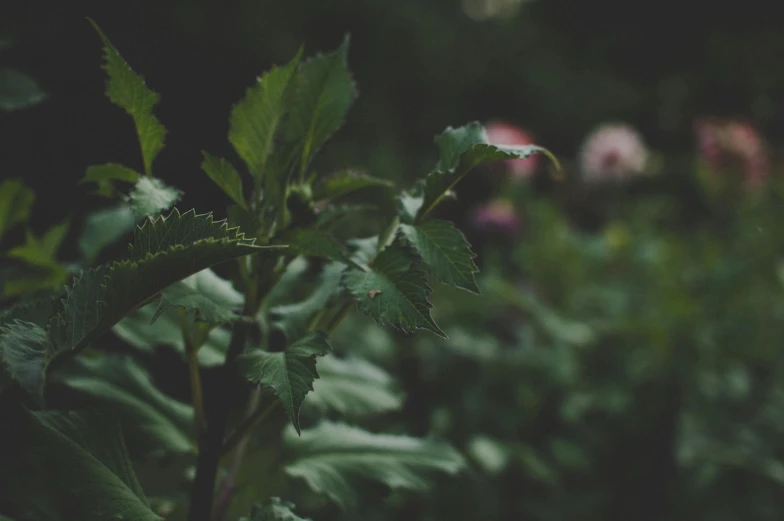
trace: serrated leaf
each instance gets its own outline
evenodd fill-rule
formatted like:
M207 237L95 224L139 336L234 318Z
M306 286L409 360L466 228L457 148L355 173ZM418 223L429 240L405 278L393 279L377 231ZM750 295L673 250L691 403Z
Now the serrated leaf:
M8 378L19 383L21 387L32 395L39 403L43 403L43 393L45 382L45 368L50 356L50 346L47 332L40 326L30 322L16 320L0 326L0 362L3 366Z
M254 86L248 89L243 100L233 107L230 119L229 141L246 164L250 173L258 183L264 176L268 159L274 150L276 136L295 90L293 87L296 79L296 72L302 53L301 49L290 63L280 68L276 67L264 74Z
M89 259L93 259L105 248L114 243L134 228L136 221L132 211L128 205L123 204L100 210L89 214L86 218L83 230L79 240L79 248L82 255Z
M289 140L301 143L300 162L300 175L304 174L312 157L335 131L342 125L348 110L357 96L357 90L347 66L347 56L349 41L347 36L341 46L332 53L311 58L302 64L299 70L301 82L296 103L292 106L287 123L286 134Z
M402 224L400 228L404 235L413 246L431 271L441 282L479 294L474 275L478 270L473 260L475 254L471 251L465 236L448 221L438 220L430 220L414 225Z
M373 177L361 172L349 170L335 174L314 186L313 193L313 197L314 201L332 200L353 192L359 190L370 187L389 187L394 186L392 182L387 180Z
M33 78L28 75L13 69L3 68L0 71L0 109L8 112L27 108L36 105L46 100L48 96Z
M136 218L151 217L158 215L161 211L169 209L181 198L182 193L179 189L165 185L162 180L150 177L142 177L134 186L129 195L129 203Z
M155 322L164 312L176 308L182 308L195 320L213 324L228 323L240 318L237 312L241 309L244 300L242 295L234 289L230 282L220 278L214 271L207 269L174 284L162 292L157 308L151 320Z
M151 167L155 158L163 147L166 130L160 122L153 116L152 111L159 100L159 95L151 90L146 86L143 78L135 73L123 59L117 50L103 33L94 21L89 20L103 41L105 62L103 66L108 75L106 94L112 102L126 111L134 120L142 152L145 173L151 176Z
M181 215L175 208L167 217L161 216L154 220L150 219L136 230L130 259L88 271L75 280L65 301L55 340L60 349L77 349L83 347L135 309L175 282L216 264L241 256L257 252L261 249L235 228L228 228L226 221L214 221L211 214L196 215L193 209Z
M361 416L383 413L400 409L403 404L403 395L397 389L393 377L381 368L365 360L358 358L341 359L330 355L319 361L318 369L320 378L313 382L314 392L306 403L306 407L314 407L322 411L335 411L342 415Z
M381 323L389 324L405 332L412 332L416 329L425 329L445 338L446 336L431 318L430 311L432 304L427 300L432 292L426 281L425 272L419 268L413 255L399 244L394 244L381 252L374 260L368 272L350 266L344 273L342 280L343 285L357 301L360 308Z
M340 282L341 274L344 268L342 263L333 262L325 265L313 290L306 299L293 303L277 305L269 309L269 315L272 326L282 331L288 339L299 338L307 329L308 323L314 315L326 307L330 299L337 293ZM286 283L282 279L279 284ZM293 280L289 286L293 287ZM293 274L292 278L297 277Z
M304 430L298 439L287 432L285 438L288 446L296 455L285 467L286 474L305 480L312 490L326 495L344 508L356 505L359 496L353 484L369 480L378 482L394 489L427 490L431 483L429 475L435 472L454 474L464 467L464 460L455 449L443 442L400 435L375 434L346 424L323 421L314 428Z
M29 217L30 211L35 200L35 193L25 185L23 181L19 179L4 179L0 185L0 238L1 240L5 232L17 224L26 222Z
M70 504L75 510L74 518L89 521L104 521L108 519L132 519L136 521L158 521L162 519L151 510L135 474L118 424L96 413L80 412L38 412L32 413L35 439L47 453L47 468L55 482L62 492L68 492L73 500Z
M332 350L323 333L312 333L295 342L282 352L270 352L256 350L242 354L238 359L238 370L251 382L272 388L282 403L296 431L300 433L299 417L300 409L307 393L313 390L312 382L319 377L316 367L316 357L328 355Z
M184 342L178 317L174 314L164 314L153 323L151 322L157 308L157 303L152 303L135 311L115 325L111 330L121 339L142 352L153 353L157 347L168 346L178 353L185 361L186 355ZM223 364L230 339L230 332L226 329L218 327L210 329L206 339L199 349L197 354L200 364L205 367L212 367Z
M255 504L252 508L251 514L249 518L245 517L241 518L241 521L309 521L308 519L302 518L293 513L295 505L289 502L285 502L276 497L272 497L260 503Z
M215 157L204 151L203 152L204 160L202 164L202 168L213 181L236 203L245 210L247 207L243 194L243 189L241 177L230 162L222 158Z
M479 164L489 161L511 159L523 159L538 153L545 154L557 164L555 157L544 148L534 145L517 146L488 144L486 133L483 126L476 122L457 128L448 128L440 135L436 137L440 158L435 171L431 172L420 184L421 191L417 196L423 200L416 204L417 210L414 216L411 211L401 212L401 218L409 224L421 221L470 170Z
M128 356L107 356L93 359L82 357L72 359L67 367L62 367L53 375L53 379L64 384L77 393L87 405L109 409L115 414L120 423L131 453L141 457L163 456L168 454L195 453L196 447L193 431L193 410L191 406L173 399L156 388L148 372Z

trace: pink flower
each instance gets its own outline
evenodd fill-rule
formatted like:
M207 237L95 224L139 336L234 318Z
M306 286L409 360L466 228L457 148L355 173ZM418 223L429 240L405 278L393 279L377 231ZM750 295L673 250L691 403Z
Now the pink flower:
M489 144L496 145L526 145L535 144L532 135L520 128L505 122L495 121L487 124L485 128ZM538 164L538 155L534 155L525 159L513 159L500 162L509 173L515 178L520 179L530 177L535 171Z
M749 123L737 120L721 121L709 119L698 119L694 124L699 156L710 168L720 173L730 168L739 168L748 187L753 188L759 187L769 171L769 159L767 150L764 140L755 128Z
M479 230L500 232L509 235L514 235L518 230L520 226L520 219L511 201L504 199L495 199L478 208L473 212L471 220L474 226Z
M640 134L630 126L625 124L603 124L590 133L583 142L580 153L580 161L583 177L589 180L618 180L628 178L644 171L648 160L648 151Z

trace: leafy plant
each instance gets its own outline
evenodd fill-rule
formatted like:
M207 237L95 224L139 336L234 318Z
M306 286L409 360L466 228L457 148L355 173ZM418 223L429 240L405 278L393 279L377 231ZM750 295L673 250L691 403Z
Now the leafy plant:
M8 251L10 256L53 269L68 283L52 293L40 292L41 286L24 286L23 297L0 315L0 377L5 423L14 442L1 448L4 469L0 484L0 513L12 519L155 519L186 516L191 521L224 519L238 493L238 477L254 470L244 466L252 447L279 448L282 460L270 466L267 479L300 478L313 490L345 508L357 504L363 481L397 489L424 490L436 472L454 474L464 466L464 457L443 441L377 433L329 418L334 411L357 419L398 409L402 399L392 377L363 358L330 359L329 336L356 305L376 321L409 333L420 328L445 337L431 315L429 278L476 293L474 256L463 234L449 222L433 219L434 210L471 168L488 160L519 158L546 151L536 146L496 147L488 144L480 124L448 129L436 139L441 157L435 169L412 188L397 195L399 214L378 216L377 235L346 238L329 215L361 220L367 208L345 205L342 197L370 186L390 188L390 183L348 170L325 176L313 169L316 154L342 124L357 94L347 63L348 37L335 51L303 61L301 50L288 64L263 74L230 113L228 138L243 166L204 151L203 171L232 201L226 220L173 207L183 193L153 175L155 158L164 146L165 128L152 113L159 98L130 67L96 25L103 44L108 98L133 118L141 150L140 169L112 163L88 167L82 182L97 185L97 194L114 200L113 206L90 215L78 243L83 259L72 265L57 263L56 254L67 228L63 224ZM27 219L33 196L16 180L0 186L0 200L9 201L0 214L0 232ZM133 468L151 460L168 469L176 458L186 459L173 482L184 485L145 491ZM257 496L249 519L298 520L288 502ZM127 258L95 265L95 258L133 227L133 237ZM280 405L294 428L270 437ZM178 398L170 395L176 374L187 374L189 389ZM164 365L163 353L173 354L181 364ZM320 357L329 360L318 384ZM306 397L315 390L317 398L308 410Z

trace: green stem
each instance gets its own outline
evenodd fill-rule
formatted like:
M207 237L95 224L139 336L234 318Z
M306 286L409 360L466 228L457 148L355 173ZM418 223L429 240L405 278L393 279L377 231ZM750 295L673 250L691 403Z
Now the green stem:
M203 390L200 375L200 367L198 359L198 346L192 340L186 313L183 309L177 309L178 317L188 362L189 375L196 431L200 436L206 430L207 426L203 400Z
M235 393L236 371L235 363L237 358L244 350L251 324L245 321L237 321L233 326L231 338L225 361L218 376L217 389L207 410L209 427L199 436L199 450L196 466L196 475L193 483L188 514L188 521L208 521L212 518L216 480L230 408ZM256 312L256 302L257 286L255 281L251 281L246 297L243 315L254 316Z

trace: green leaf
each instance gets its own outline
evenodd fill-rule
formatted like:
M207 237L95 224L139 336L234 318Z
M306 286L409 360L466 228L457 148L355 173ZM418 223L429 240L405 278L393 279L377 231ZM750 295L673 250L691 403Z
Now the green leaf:
M69 504L75 509L73 518L88 521L104 521L108 519L132 519L136 521L158 521L162 519L151 510L135 474L118 424L95 413L81 412L32 412L36 440L46 452L47 469L54 481L63 493L67 492L72 500Z
M436 277L444 283L479 294L474 275L478 270L473 260L475 254L471 251L465 236L448 221L438 220L430 220L416 225L401 224L400 228L404 235L413 246Z
M152 111L159 100L159 95L151 90L146 86L143 78L135 73L123 59L117 50L103 33L94 21L89 20L99 35L104 45L105 61L104 68L108 75L106 94L111 101L126 111L134 120L142 152L145 173L151 176L151 167L155 158L163 147L166 130L160 122L153 116Z
M343 508L354 506L359 496L353 484L369 480L378 482L392 488L426 491L431 483L429 476L432 472L456 473L464 467L464 459L450 445L438 441L398 435L374 434L352 426L324 421L314 428L304 430L299 440L287 432L286 442L295 455L295 459L286 465L285 470L291 476L303 479L313 491L325 494Z
M92 182L100 183L104 181L119 181L131 183L136 183L142 176L135 170L120 164L112 163L106 163L108 164L88 166L85 175L79 183Z
M16 320L0 327L0 363L4 365L4 370L9 378L19 383L21 387L32 395L39 403L43 403L43 394L45 382L45 367L50 357L49 341L46 331L40 326L30 322Z
M90 213L86 218L83 230L79 240L79 249L83 256L89 259L93 259L108 246L114 243L134 228L136 222L132 211L128 205L123 204Z
M330 234L324 231L312 229L298 229L286 234L285 234L281 240L295 250L304 255L324 258L348 264L355 264L350 258L347 249L341 244Z
M155 322L164 312L176 308L182 308L195 320L214 324L227 323L241 318L237 313L242 307L244 300L243 296L235 290L230 282L221 278L210 269L200 272L174 284L162 292L158 306L151 320Z
M431 305L428 298L432 292L425 279L425 272L418 266L415 258L407 249L398 244L394 244L380 253L372 263L370 271L363 271L350 266L344 273L342 281L343 285L358 302L360 308L380 323L389 324L405 332L411 332L417 328L425 329L445 338L446 336L433 320L430 314Z
M347 112L357 96L357 90L347 66L347 56L349 41L347 36L341 46L332 53L315 57L303 63L300 68L301 84L296 103L292 106L287 124L287 136L289 140L301 143L300 168L300 176L304 174L313 156L334 132L338 130L343 123Z
M153 354L158 346L167 346L173 348L185 361L186 355L184 342L178 317L174 314L163 314L154 323L150 323L157 309L157 303L152 303L135 311L115 325L112 330L118 337L140 351ZM230 339L230 332L224 328L211 328L197 354L200 364L205 367L212 367L223 364ZM206 324L197 324L202 327Z
M351 216L359 219L358 214L368 212L377 211L379 207L369 204L344 204L340 205L330 205L323 208L318 211L315 225L317 229L329 230L337 227L344 218Z
M33 266L44 268L59 268L59 264L56 258L56 254L67 233L70 221L66 220L59 224L52 227L45 233L43 237L39 238L34 235L28 230L26 234L26 240L25 244L13 248L8 252L8 256L14 258L21 260Z
M422 201L416 203L417 211L413 216L410 211L401 213L401 219L412 225L411 217L417 222L422 220L469 171L476 166L487 161L511 159L523 159L538 153L545 154L557 164L555 157L544 148L534 145L515 146L505 145L488 145L484 127L476 122L455 129L449 127L440 135L436 137L440 158L435 171L431 172L421 183L421 192L416 189L416 198Z
M292 512L295 505L289 502L285 502L276 497L272 497L260 503L255 504L251 510L251 514L249 518L241 518L241 521L308 521L307 519L299 517Z
M260 181L265 173L268 159L274 150L276 136L295 91L296 72L302 53L301 49L288 65L280 68L275 67L263 75L255 85L247 90L245 97L231 110L229 140L239 155L243 159L256 182Z
M134 214L138 218L157 216L162 211L170 208L182 197L182 192L175 188L165 185L162 180L150 177L142 177L134 186L129 195L131 208Z
M2 68L0 71L0 109L8 112L27 108L36 105L47 99L48 95L43 91L35 80L26 74L9 68Z
M393 183L387 180L373 177L360 172L349 170L331 176L322 182L315 185L313 192L313 199L317 201L332 200L364 188L381 186L384 187L392 187Z
M5 232L17 224L26 222L29 217L30 211L35 200L35 193L29 188L19 179L4 179L0 185L0 238L1 240Z
M298 338L305 333L313 316L324 309L332 297L337 294L344 265L336 262L332 262L325 265L313 290L306 299L288 304L279 304L269 309L269 315L272 325L283 332L288 339ZM282 279L280 283L287 282ZM273 297L277 295L269 295Z
M365 360L358 358L339 359L333 355L320 360L318 368L320 378L313 382L314 392L305 406L317 408L322 411L334 411L342 415L355 416L363 416L399 410L403 404L403 396L397 389L393 377L381 368Z
M202 168L213 181L236 203L243 209L248 209L243 194L242 181L239 174L230 162L222 158L215 157L204 151L203 152L204 160L202 164Z
M171 284L213 265L241 256L258 252L261 247L255 245L235 228L228 228L226 221L214 221L211 214L196 215L193 209L181 215L175 208L167 217L161 216L154 220L150 219L136 230L130 259L88 271L76 279L68 294L57 327L55 341L60 349L77 349L85 346L136 308L151 299Z
M193 434L193 410L191 406L180 402L166 395L156 388L149 373L128 356L104 356L99 358L76 357L52 375L52 379L62 383L78 393L86 404L111 410L119 420L131 453L140 457L152 457L183 453L195 453L196 446Z
M332 351L324 333L312 333L294 343L282 352L270 352L255 350L242 354L238 359L238 370L250 381L272 388L282 403L296 431L300 433L299 416L301 406L308 392L313 390L312 382L319 377L316 367L316 357L328 355Z

